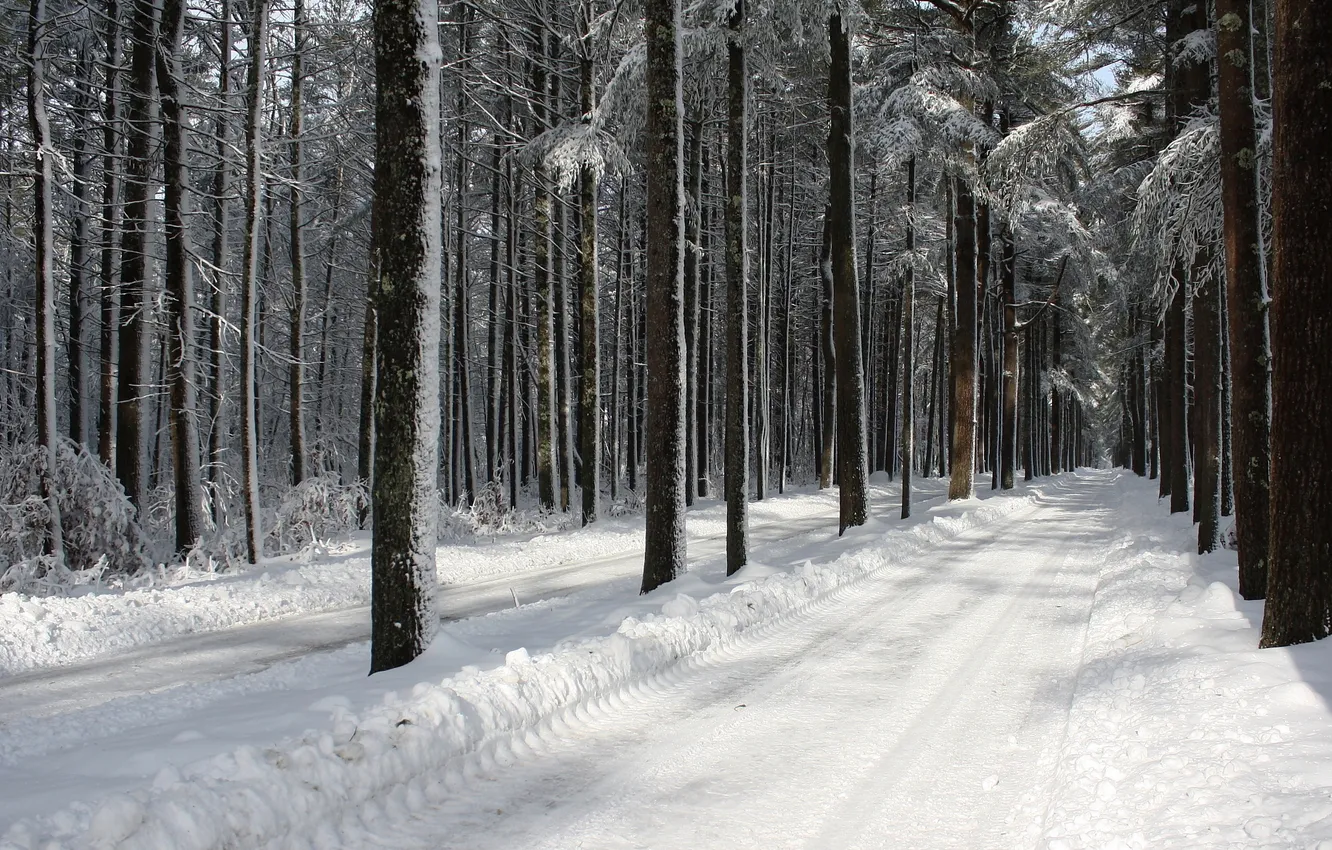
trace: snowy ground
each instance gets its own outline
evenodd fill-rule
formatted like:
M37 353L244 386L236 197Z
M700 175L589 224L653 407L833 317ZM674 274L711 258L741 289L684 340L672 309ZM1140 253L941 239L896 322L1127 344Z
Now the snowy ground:
M53 613L52 660L25 649L12 654L28 672L0 679L0 846L36 847L52 837L72 847L547 847L551 848L798 847L1007 848L1332 847L1332 646L1256 651L1261 604L1236 603L1233 553L1196 558L1186 518L1166 518L1151 485L1114 472L1085 472L984 500L942 506L933 482L913 521L896 520L896 486L876 485L871 525L837 539L832 495L805 493L756 505L754 564L726 580L719 555L720 507L706 505L691 515L691 574L647 597L636 596L640 522L473 548L473 568L442 596L465 598L456 612L493 611L448 623L428 654L406 668L367 679L363 613L351 605L245 626L216 613L195 629L153 635L126 605L100 621L130 649L99 657L65 625L78 617ZM341 562L330 560L233 581L260 611L273 612L295 569L311 583ZM214 583L159 589L168 610L190 611L189 594ZM50 667L63 646L88 647L78 665ZM500 608L511 587L521 587L522 608ZM26 635L9 615L0 636Z

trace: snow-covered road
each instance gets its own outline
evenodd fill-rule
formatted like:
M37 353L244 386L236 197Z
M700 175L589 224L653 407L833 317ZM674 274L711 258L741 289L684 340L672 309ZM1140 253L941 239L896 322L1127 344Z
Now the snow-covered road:
M342 830L347 845L368 847L509 848L902 848L1030 846L1028 830L1045 812L1074 686L1099 567L1113 535L1114 486L1103 478L1080 483L1055 500L1039 501L1002 521L947 540L926 555L838 591L801 615L690 662L652 686L627 689L611 701L512 741L517 763L496 771L488 755L469 760L457 790L443 805L408 815L371 806L359 817L364 830Z
M489 543L495 569L472 576L479 591L506 595L519 573L511 559L531 552L542 571L528 595L567 594L446 623L428 651L411 665L366 678L367 643L317 651L224 679L207 679L200 655L179 664L182 681L156 692L130 692L87 706L18 688L48 715L25 716L11 708L0 728L0 850L75 847L157 850L392 848L652 848L1020 848L1024 850L1152 850L1157 847L1332 849L1332 641L1279 650L1256 650L1262 603L1236 599L1234 552L1197 557L1189 516L1165 514L1151 482L1113 471L1079 471L969 501L942 504L938 482L910 522L896 519L894 486L876 483L870 523L839 538L831 524L832 493L803 493L765 503L748 568L728 578L716 547L717 511L706 506L693 527L689 573L648 596L639 596L636 555L555 563L560 557L631 540L632 529L551 535L539 543ZM203 635L143 649L157 658Z

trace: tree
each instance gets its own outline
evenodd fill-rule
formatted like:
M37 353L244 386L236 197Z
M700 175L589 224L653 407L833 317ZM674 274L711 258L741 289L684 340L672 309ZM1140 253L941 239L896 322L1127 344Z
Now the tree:
M377 0L374 12L375 69L377 78L373 251L376 276L373 287L377 342L374 422L371 673L398 667L416 658L429 643L437 627L434 608L439 412L438 348L440 339L441 211L440 143L437 126L440 102L437 0Z
M1265 596L1267 580L1270 404L1269 349L1259 187L1254 104L1250 3L1246 0L1216 0L1216 15L1221 163L1231 378L1230 417L1234 465L1235 513L1239 555L1239 591L1245 599L1257 599Z
M289 211L289 244L292 291L289 328L289 434L291 458L291 482L299 485L306 477L306 449L304 399L304 329L306 317L307 287L305 265L303 185L303 93L305 81L304 58L307 26L304 0L295 0L293 8L293 46L291 76L290 117L291 179Z
M257 316L264 219L262 159L263 153L263 83L265 72L268 11L268 0L251 0L249 27L247 35L249 58L247 76L247 116L245 130L246 183L246 206L242 280L240 376L241 384L242 498L244 504L247 556L249 563L256 564L263 553L259 485L256 395Z
M198 491L200 482L194 357L196 325L188 205L189 182L187 129L189 120L183 101L181 60L186 14L184 0L166 0L163 7L162 35L157 48L157 78L161 95L164 137L166 268L166 290L170 426L174 477L175 547L182 554L198 543L203 525Z
M151 172L150 156L154 121L154 59L158 11L152 0L132 0L130 71L125 115L128 139L124 172L124 228L121 244L121 298L115 452L115 470L133 504L141 513L146 507L148 479L144 446L151 326L147 315L151 305L148 276L148 234L150 222Z
M1261 646L1283 646L1321 639L1332 633L1332 436L1332 373L1326 368L1332 357L1332 276L1332 209L1332 156L1325 142L1332 129L1332 89L1325 85L1332 41L1332 18L1313 0L1277 0L1273 105L1273 261L1271 314L1273 347L1270 561Z
M747 363L748 337L748 201L747 106L749 90L745 47L746 15L745 0L734 0L728 20L728 85L726 197L725 215L725 270L727 285L727 388L725 406L725 468L724 487L727 506L727 575L735 574L747 563L748 545L747 503L749 472L748 382Z
M867 519L867 473L864 370L862 362L860 304L855 249L854 167L854 132L850 46L850 20L837 10L827 18L831 58L828 95L831 118L828 145L830 173L830 231L834 296L837 391L837 455L839 486L839 535L849 527L863 525Z
M31 64L28 77L28 113L35 160L34 205L36 232L36 362L38 381L37 423L39 444L43 449L45 465L41 478L42 496L46 503L48 514L47 551L57 566L64 566L63 534L55 484L58 446L55 387L55 261L53 218L54 156L46 97L46 29L49 25L45 0L32 0L29 13L28 42Z
M601 485L602 458L599 342L600 338L599 303L597 203L599 174L594 163L585 160L580 167L579 180L580 206L579 280L581 291L581 338L582 346L581 417L582 523L586 525L597 520ZM580 48L580 107L584 121L590 125L595 105L594 77L595 73L593 34L595 10L592 0L582 0L580 10L583 32Z
M909 264L906 269L902 292L901 369L901 384L902 406L900 452L901 474L901 519L907 519L911 516L913 470L915 451L915 395L914 391L915 371L915 272L912 254L915 249L915 230L916 160L914 156L908 159L906 167L906 221L905 244Z
M680 0L645 0L647 113L645 128L647 184L646 306L647 340L647 406L644 435L646 459L646 526L642 593L647 593L681 575L686 569L685 511L683 337L683 138L679 46Z

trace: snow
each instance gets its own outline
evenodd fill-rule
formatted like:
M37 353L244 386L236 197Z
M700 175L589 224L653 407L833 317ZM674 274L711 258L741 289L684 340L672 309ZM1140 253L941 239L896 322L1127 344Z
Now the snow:
M303 847L1035 847L1332 847L1332 647L1316 644L1285 650L1255 650L1262 606L1236 597L1234 553L1194 556L1188 519L1166 516L1151 483L1112 472L1081 472L960 504L941 504L941 482L925 480L918 517L898 522L896 486L872 485L870 524L836 538L835 490L751 504L759 517L793 526L794 534L759 536L748 568L726 579L721 548L691 545L690 573L647 596L636 596L637 576L625 573L564 595L445 624L427 654L403 669L365 678L366 644L303 655L262 670L43 712L26 722L3 705L20 695L0 690L0 847ZM640 522L541 538L572 553L600 533L642 543ZM692 534L722 533L720 508L709 504L688 517Z

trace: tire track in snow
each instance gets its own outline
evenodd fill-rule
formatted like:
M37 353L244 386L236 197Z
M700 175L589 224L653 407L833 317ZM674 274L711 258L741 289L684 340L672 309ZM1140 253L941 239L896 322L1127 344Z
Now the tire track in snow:
M928 552L839 591L792 619L620 693L578 708L442 771L439 805L422 810L395 796L344 817L338 840L346 846L442 847L533 846L565 847L780 846L993 846L976 833L982 819L994 840L1010 829L1001 819L1026 779L1018 769L1039 767L1032 753L1062 732L1061 687L1044 690L1040 675L1004 690L1004 680L1048 653L1052 627L1073 642L1053 667L1075 671L1097 561L1090 547L1100 539L1087 514L1063 511L1064 532L1088 550L1072 564L1073 541L1046 553L1034 572L1029 565L1030 540L1059 510L1031 508L1008 517L1002 529L975 529L942 544L934 555L957 553L956 576L942 575ZM967 759L967 720L994 739L996 726L1013 730L1012 743ZM856 725L812 746L801 734L835 731L838 723ZM1070 610L1038 604L1042 595L1068 594ZM983 778L1005 755L1010 763L991 789ZM1027 609L1046 612L1060 622L1021 620ZM924 827L926 844L913 843L908 836ZM984 551L1007 551L998 562ZM1025 578L1005 592L1007 578ZM987 688L1011 699L1006 707ZM733 805L737 816L717 818ZM650 846L632 838L650 834Z

